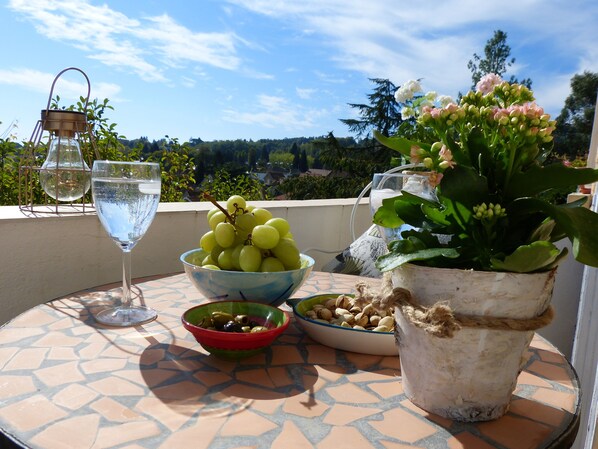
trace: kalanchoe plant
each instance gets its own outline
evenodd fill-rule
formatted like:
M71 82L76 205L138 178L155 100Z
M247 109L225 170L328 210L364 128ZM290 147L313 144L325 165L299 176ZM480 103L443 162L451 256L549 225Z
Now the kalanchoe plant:
M389 253L379 258L377 264L380 271L387 271L409 262L436 267L473 269L487 271L532 272L550 270L567 254L566 248L561 250L553 243L565 238L570 239L575 259L584 264L598 267L598 215L583 206L583 200L567 204L557 204L547 200L551 191L598 181L598 169L568 167L561 163L544 165L546 157L552 148L552 133L556 124L534 101L533 93L525 86L502 81L497 75L487 75L478 84L476 90L465 94L458 105L454 103L438 106L421 103L427 97L413 89L400 95L402 101L410 101L416 118L408 135L424 139L416 141L400 135L387 137L375 132L375 137L384 145L398 151L413 163L421 163L429 170L431 182L435 185L436 201L424 199L405 192L400 196L385 200L374 216L374 222L385 227L394 228L407 224L399 239L389 243Z

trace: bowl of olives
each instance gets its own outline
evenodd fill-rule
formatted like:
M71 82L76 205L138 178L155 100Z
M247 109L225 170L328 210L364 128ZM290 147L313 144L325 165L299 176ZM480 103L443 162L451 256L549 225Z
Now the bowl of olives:
M188 309L182 316L182 324L194 337L199 344L212 355L225 359L234 360L252 356L261 352L266 348L289 326L290 320L289 314L281 309L265 304L246 301L220 301L202 304Z

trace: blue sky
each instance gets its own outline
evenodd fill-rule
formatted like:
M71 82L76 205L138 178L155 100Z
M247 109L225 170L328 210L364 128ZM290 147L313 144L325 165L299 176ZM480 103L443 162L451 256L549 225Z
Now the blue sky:
M156 140L168 135L184 141L194 137L205 140L248 139L321 136L331 131L338 137L350 135L339 119L354 117L355 111L346 104L364 102L373 85L367 78L388 78L397 85L414 78L421 78L425 89L452 96L469 88L472 76L466 65L474 53L483 54L483 46L497 28L506 32L516 63L509 73L521 78L531 78L538 103L556 117L570 91L570 77L585 70L598 72L598 3L594 0L519 0L511 3L473 0L425 0L414 2L395 0L106 0L0 0L0 35L3 41L0 74L0 136L15 119L19 141L28 139L42 108L46 107L52 81L62 69L73 66L84 70L91 82L91 98L108 98L115 109L107 116L128 139L144 136ZM54 90L67 105L86 92L83 76L71 70L61 77Z

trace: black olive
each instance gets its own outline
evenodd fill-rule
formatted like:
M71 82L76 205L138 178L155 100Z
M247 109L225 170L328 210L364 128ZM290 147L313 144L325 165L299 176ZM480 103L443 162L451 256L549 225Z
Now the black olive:
M229 321L223 326L223 330L226 332L243 332L242 325L234 321Z

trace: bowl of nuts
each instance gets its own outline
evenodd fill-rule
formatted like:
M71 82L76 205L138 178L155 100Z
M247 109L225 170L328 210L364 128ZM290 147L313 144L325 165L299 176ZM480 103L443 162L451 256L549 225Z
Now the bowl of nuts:
M398 355L398 348L395 342L394 333L394 317L391 312L387 313L376 310L369 303L363 307L358 306L353 295L337 293L327 293L306 297L299 300L289 300L288 304L292 306L294 315L297 322L310 338L324 345L347 351L375 355L394 356Z
M182 324L195 338L206 351L220 358L232 360L236 360L258 354L266 348L289 326L290 318L286 312L279 308L260 303L245 301L220 301L198 305L187 310L182 316Z

